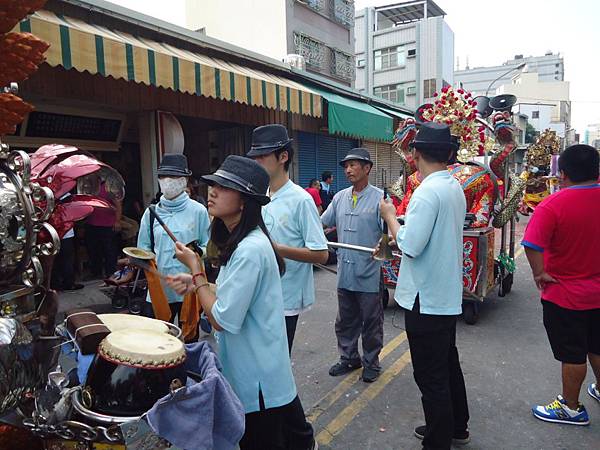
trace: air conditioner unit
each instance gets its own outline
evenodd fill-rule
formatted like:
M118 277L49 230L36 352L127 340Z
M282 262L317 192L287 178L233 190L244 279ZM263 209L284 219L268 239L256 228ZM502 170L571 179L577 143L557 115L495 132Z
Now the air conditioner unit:
M357 59L356 66L359 68L364 68L365 66L365 60L363 59Z
M416 57L416 49L409 49L407 53L407 58L412 58Z
M306 64L304 56L297 54L289 54L284 58L284 62L290 65L290 66L299 70L306 70Z
M415 86L411 86L406 89L406 95L416 95L416 88Z

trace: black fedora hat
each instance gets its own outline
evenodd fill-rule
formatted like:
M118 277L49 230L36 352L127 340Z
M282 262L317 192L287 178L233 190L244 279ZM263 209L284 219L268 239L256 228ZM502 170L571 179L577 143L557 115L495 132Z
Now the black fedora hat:
M288 146L293 140L289 138L287 130L284 126L277 124L272 124L258 127L253 130L251 148L247 154L250 157L259 156L271 153L281 148Z
M457 139L453 138L451 134L448 125L435 122L426 122L421 125L414 140L410 145L418 150L457 150L459 145Z
M372 165L373 161L371 160L369 152L366 148L352 148L343 159L339 161L340 166L344 167L344 162L352 160L356 160L368 162Z
M170 154L166 153L163 157L157 171L157 176L184 177L188 177L192 175L192 173L188 168L188 164L186 156L182 154Z
M212 174L202 176L201 179L209 185L217 184L224 187L236 190L257 200L260 205L266 205L271 200L266 194L269 184L269 175L261 165L251 159L236 155L231 155L226 158L217 171Z

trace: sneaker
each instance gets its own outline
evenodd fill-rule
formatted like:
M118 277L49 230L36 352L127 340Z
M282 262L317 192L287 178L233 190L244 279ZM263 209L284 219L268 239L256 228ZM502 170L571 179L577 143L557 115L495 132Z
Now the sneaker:
M580 403L578 406L577 410L573 410L568 407L564 399L561 395L558 395L556 400L545 406L537 406L532 408L532 412L535 417L541 420L549 422L570 424L577 425L589 425L589 416L584 406Z
M598 387L597 383L592 383L588 386L587 391L588 393L591 397L600 402L600 391Z
M361 378L364 382L369 383L371 383L378 379L381 371L373 368L365 367L363 369Z
M460 433L455 433L452 440L452 445L467 445L470 441L470 435L468 430ZM426 430L426 425L421 425L423 426L416 427L413 434L419 439L423 441Z
M341 361L333 365L329 370L329 376L340 376L351 372L363 366L360 361L354 362Z

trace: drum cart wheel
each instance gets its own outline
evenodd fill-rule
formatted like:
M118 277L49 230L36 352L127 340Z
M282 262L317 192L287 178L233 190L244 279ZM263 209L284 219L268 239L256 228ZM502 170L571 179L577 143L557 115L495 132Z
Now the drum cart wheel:
M462 305L463 313L463 317L466 323L470 325L474 325L478 321L479 313L479 302L475 301L469 301L465 300Z

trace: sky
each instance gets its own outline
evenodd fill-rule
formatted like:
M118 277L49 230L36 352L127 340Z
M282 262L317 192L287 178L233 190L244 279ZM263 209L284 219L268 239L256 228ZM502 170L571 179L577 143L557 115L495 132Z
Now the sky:
M526 56L540 56L549 51L563 55L565 64L565 80L570 82L570 95L572 103L572 125L582 137L587 124L600 123L600 28L598 24L600 17L600 1L596 0L505 0L501 2L489 0L435 0L447 14L445 19L455 34L455 58L458 57L462 70L468 57L470 67L498 65L518 54ZM109 0L121 5L181 26L185 25L184 0L169 0L169 9L164 9L165 2L157 0ZM356 8L394 4L394 0L355 0Z

